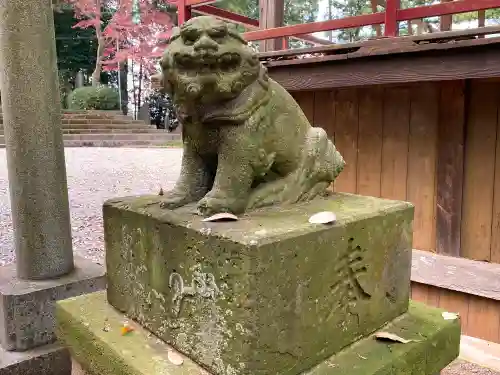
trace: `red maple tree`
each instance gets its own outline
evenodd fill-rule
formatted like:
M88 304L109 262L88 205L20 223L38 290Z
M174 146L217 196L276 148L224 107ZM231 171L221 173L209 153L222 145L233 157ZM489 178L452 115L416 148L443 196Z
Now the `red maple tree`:
M133 0L119 0L118 2L109 0L66 0L73 8L76 16L80 21L73 26L73 28L94 28L98 45L95 70L92 74L92 86L100 85L100 75L103 70L118 70L120 63L130 59L144 66L147 71L155 72L156 68L156 58L161 55L162 49L158 48L169 36L174 23L170 14L157 8L155 0L137 0L138 9L134 9ZM110 20L105 24L103 18L103 9L113 9L113 14Z

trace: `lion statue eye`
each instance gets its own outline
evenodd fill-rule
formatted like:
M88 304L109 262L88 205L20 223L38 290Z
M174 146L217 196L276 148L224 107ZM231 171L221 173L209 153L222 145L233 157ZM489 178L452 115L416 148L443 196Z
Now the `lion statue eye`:
M184 44L188 45L192 45L197 41L199 37L199 33L195 32L184 32L186 33L182 33L182 37Z
M226 36L228 34L224 31L226 30L212 30L207 34L214 40L218 42L222 41Z

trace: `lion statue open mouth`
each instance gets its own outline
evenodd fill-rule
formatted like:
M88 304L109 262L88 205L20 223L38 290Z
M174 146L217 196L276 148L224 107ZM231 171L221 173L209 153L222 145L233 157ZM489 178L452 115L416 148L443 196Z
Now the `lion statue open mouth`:
M294 203L309 200L325 192L327 188L344 168L345 162L323 129L312 127L299 106L285 89L268 77L266 68L260 63L257 55L232 25L210 16L200 16L188 21L174 31L160 64L162 69L160 80L162 89L172 97L183 132L184 150L180 176L174 188L164 196L162 207L173 209L197 201L199 214L206 215L223 212L238 214L253 208L276 204Z
M175 29L170 39L169 46L161 61L161 65L167 85L171 86L170 90L180 100L196 101L204 103L216 102L233 98L240 94L243 89L257 79L260 69L258 57L231 25L211 17L197 17L185 23L180 29Z

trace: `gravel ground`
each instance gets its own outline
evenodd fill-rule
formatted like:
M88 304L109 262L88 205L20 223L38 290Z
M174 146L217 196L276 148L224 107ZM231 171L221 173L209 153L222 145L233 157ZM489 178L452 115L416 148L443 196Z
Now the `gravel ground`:
M164 148L158 149L95 148L94 148L65 148L74 249L75 253L99 263L103 261L102 203L109 198L137 194L157 193L161 186L164 190L171 188L177 179L180 168L181 150ZM10 214L10 198L8 190L6 155L5 150L0 149L0 266L14 261L12 224Z
M454 363L442 371L440 375L500 375L500 373L496 371L470 363L459 360Z

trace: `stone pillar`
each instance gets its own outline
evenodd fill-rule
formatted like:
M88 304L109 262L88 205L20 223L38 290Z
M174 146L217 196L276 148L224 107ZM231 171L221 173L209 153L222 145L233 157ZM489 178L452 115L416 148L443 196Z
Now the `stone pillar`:
M17 262L0 268L0 375L22 374L27 375L71 375L71 359L68 349L55 342L55 301L93 292L104 288L106 281L104 267L77 257L74 262L73 255L61 120L53 16L50 0L0 0L0 88L3 95L2 100L12 212Z
M84 76L82 71L78 71L76 75L75 86L77 88L83 87L84 85Z
M13 224L15 233L15 247L17 259L17 276L22 279L37 280L53 278L69 273L74 268L63 141L61 126L61 109L59 95L53 16L50 0L0 0L0 85L3 96L2 101Z

